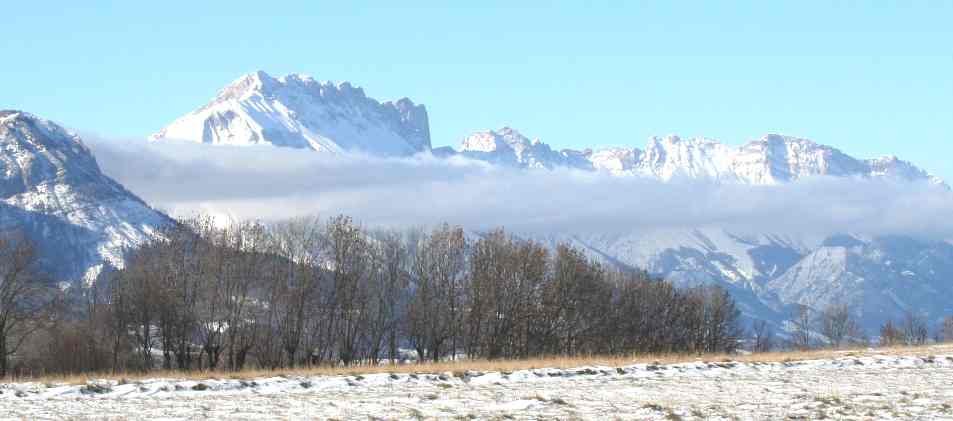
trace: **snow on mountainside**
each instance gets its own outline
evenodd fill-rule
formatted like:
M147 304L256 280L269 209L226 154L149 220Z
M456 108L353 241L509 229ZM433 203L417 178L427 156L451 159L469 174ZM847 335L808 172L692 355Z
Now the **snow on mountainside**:
M578 166L579 162L568 155L555 151L537 139L531 141L517 131L505 126L498 131L489 131L473 134L464 140L461 147L461 154L466 157L499 164L527 168L540 168L551 169L557 167Z
M538 139L531 141L514 129L505 127L497 131L479 132L464 139L458 152L450 148L440 148L440 156L447 156L457 153L467 157L505 165L526 168L551 168L564 167L588 170L597 170L620 176L646 176L667 181L677 178L696 178L761 185L791 182L810 176L889 177L907 181L928 181L934 184L943 184L942 180L909 163L892 156L876 159L860 160L847 155L837 149L800 138L771 134L738 147L733 147L706 138L684 139L677 136L652 137L644 149L621 147L579 151L570 149L556 151Z
M143 240L159 226L170 221L166 216L154 210L136 196L102 173L94 157L78 136L47 120L19 111L0 111L0 229L21 231L38 245L42 267L58 279L92 280L106 263L115 266L122 265L124 248L132 246Z
M921 312L928 315L945 315L953 312L949 297L953 297L953 246L944 242L930 242L901 237L889 237L866 239L843 235L830 238L779 277L773 279L765 285L765 293L775 295L778 301L788 303L801 303L821 308L833 303L849 304L865 325L875 326L886 317L893 317L906 311Z
M425 108L405 98L392 102L379 102L366 96L363 90L346 82L337 85L327 82L319 82L308 76L295 74L274 78L263 72L259 71L242 77L225 88L207 105L182 117L152 136L151 140L173 139L223 145L248 145L265 144L335 153L348 151L388 156L405 156L431 149L428 116Z
M552 246L560 242L567 242L583 250L591 257L611 266L626 268L642 268L684 287L707 284L720 285L732 293L746 318L768 320L778 323L792 316L796 303L820 310L831 304L848 304L864 328L873 333L887 319L897 320L909 312L923 314L932 323L953 312L949 297L953 295L953 245L946 242L923 240L899 236L873 238L836 234L818 238L764 234L742 236L720 229L672 229L632 232L622 227L612 235L583 233L537 236L531 233L523 235Z

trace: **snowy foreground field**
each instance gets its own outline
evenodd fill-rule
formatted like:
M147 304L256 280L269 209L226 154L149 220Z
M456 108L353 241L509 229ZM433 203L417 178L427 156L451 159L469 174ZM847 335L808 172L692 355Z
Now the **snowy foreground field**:
M953 355L948 348L935 355L850 355L829 359L788 362L695 362L663 365L642 364L620 367L581 367L577 369L539 369L510 372L478 372L435 374L373 374L361 376L279 377L250 380L191 380L153 379L121 384L115 381L93 382L83 385L25 383L0 385L0 419L235 419L254 420L277 419L583 419L755 420L772 419L888 419L953 420Z

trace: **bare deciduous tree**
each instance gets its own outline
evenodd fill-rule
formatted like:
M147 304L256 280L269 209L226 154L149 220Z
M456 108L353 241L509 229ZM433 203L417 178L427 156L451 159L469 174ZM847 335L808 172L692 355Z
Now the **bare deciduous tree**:
M8 374L10 357L16 353L24 342L37 328L37 319L33 317L37 309L42 303L42 293L43 289L34 267L37 259L33 245L23 236L5 232L0 238L0 379Z
M802 350L806 350L811 348L812 341L811 334L812 319L811 314L811 310L807 305L799 304L796 308L792 321L793 325L793 330L791 336L792 345L797 349Z
M939 335L941 340L945 342L953 342L953 316L946 316L943 320L939 329L940 333Z
M376 244L372 249L373 257L373 271L372 278L374 282L371 287L373 296L376 301L374 316L370 328L371 344L370 357L375 364L380 357L382 347L386 346L387 356L390 361L396 361L398 354L398 342L399 328L403 319L402 314L404 310L404 293L409 285L409 269L407 247L398 232L388 231L379 234Z
M904 318L902 328L906 345L924 345L929 337L929 332L926 318L923 314L910 311L907 311Z
M905 336L902 329L896 326L892 320L888 320L881 326L879 334L880 334L880 342L881 346L893 346L905 343Z
M853 318L847 305L843 304L831 304L821 312L818 318L819 329L820 333L826 337L832 347L836 349L841 347L847 341L856 341L861 336L859 327Z
M774 345L774 333L767 321L758 319L754 321L752 325L752 350L755 352L770 352Z
M462 228L452 228L445 223L423 239L417 246L412 268L412 272L416 281L416 289L411 299L408 317L410 324L411 339L415 344L421 359L427 358L437 362L449 346L452 355L456 352L463 319L462 299L465 263L466 241Z

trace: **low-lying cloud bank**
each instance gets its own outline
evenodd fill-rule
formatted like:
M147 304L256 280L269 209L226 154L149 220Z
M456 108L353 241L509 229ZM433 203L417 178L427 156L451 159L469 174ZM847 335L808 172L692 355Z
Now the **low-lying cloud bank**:
M667 182L573 170L529 171L498 167L465 159L444 160L428 156L408 158L379 158L364 156L329 156L306 151L265 147L220 147L189 143L150 144L143 141L92 140L88 142L104 171L152 204L177 216L200 211L246 219L274 220L307 215L348 214L370 226L409 226L448 222L476 230L502 226L512 230L541 233L628 233L658 228L719 227L737 232L822 235L845 232L869 235L905 234L940 239L953 238L953 194L927 184L821 177L780 186L752 186L691 181Z

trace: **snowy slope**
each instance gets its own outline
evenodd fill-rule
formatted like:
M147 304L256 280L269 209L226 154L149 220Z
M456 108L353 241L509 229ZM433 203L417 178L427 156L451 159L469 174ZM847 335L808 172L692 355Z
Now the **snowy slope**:
M389 156L411 154L431 149L427 110L406 98L393 102L381 103L366 96L363 90L346 82L337 85L327 82L319 82L308 76L295 74L274 78L260 70L240 78L219 92L213 100L203 107L178 119L151 137L153 141L173 139L224 145L257 145L262 144L337 153L347 151Z
M953 313L953 304L949 299L953 294L953 246L947 243L923 241L900 237L865 239L842 235L829 239L780 276L767 283L765 292L775 295L780 302L805 304L819 309L833 303L848 304L866 325L876 325L886 317L894 317L908 310L938 317Z
M136 196L102 173L94 157L78 137L54 123L21 111L0 111L0 229L22 231L38 244L43 264L57 279L90 280L98 274L104 263L116 266L122 265L124 248L133 246L155 231L157 227L170 221L166 216L154 210Z

